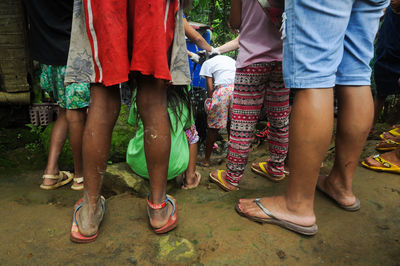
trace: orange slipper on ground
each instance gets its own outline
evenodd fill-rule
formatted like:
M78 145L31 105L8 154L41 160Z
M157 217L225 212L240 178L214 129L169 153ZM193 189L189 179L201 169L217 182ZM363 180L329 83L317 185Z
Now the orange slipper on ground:
M74 207L73 219L70 236L70 240L73 242L78 243L88 243L92 242L96 240L98 236L98 232L97 232L92 236L85 236L80 233L79 230L78 224L76 218L76 214L78 210L82 207L83 203L83 199L79 199L81 200L77 201ZM104 215L105 209L105 199L102 195L100 199L101 200L102 208L102 219Z
M159 228L156 228L152 227L153 231L157 234L162 234L171 231L176 228L178 224L177 207L176 201L172 196L168 195L166 195L166 200L164 203L160 204L154 204L150 203L149 198L149 196L147 196L147 200L148 206L149 207L154 210L161 209L167 206L167 203L170 203L172 205L173 209L168 221L165 225Z

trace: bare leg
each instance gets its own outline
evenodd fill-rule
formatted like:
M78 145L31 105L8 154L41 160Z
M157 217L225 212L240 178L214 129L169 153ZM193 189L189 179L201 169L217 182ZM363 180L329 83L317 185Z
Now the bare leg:
M213 148L213 146L217 139L217 136L219 129L209 128L208 129L205 146L205 156L203 161L202 162L203 165L205 166L209 166L210 164L210 159Z
M185 172L185 178L183 187L184 186L188 186L190 187L196 184L199 180L196 179L196 173L195 175L196 170L196 166L197 154L198 147L197 143L195 143L189 145L189 161L187 169Z
M166 201L166 188L171 142L169 116L167 110L167 90L164 81L156 79L151 76L145 76L138 74L138 89L136 98L138 111L144 127L144 146L147 166L150 179L150 202L154 204L160 204ZM172 211L171 205L166 205L169 207L156 210L149 208L150 224L155 228L159 228L166 224Z
M50 141L48 160L46 168L43 174L49 174L54 175L59 173L58 160L65 142L67 135L68 126L66 118L66 109L59 107L59 115L52 129ZM52 185L57 182L56 180L45 178L47 179L43 179L43 185Z
M83 138L82 152L84 169L83 168L84 182L84 189L83 206L79 211L77 216L79 229L80 233L86 236L94 235L97 231L102 218L102 208L100 202L100 192L103 175L106 169L106 164L109 154L110 149L112 132L120 110L120 98L118 86L107 87L97 84L92 84L90 95L91 102L84 131Z
M68 122L69 129L70 143L73 155L74 163L74 169L75 177L83 177L82 151L82 140L85 123L86 115L86 107L81 109L69 110L66 111L66 118Z
M375 132L374 127L381 113L384 106L384 104L386 100L386 96L379 96L377 95L374 101L374 117L373 122L370 132L372 134L376 133Z
M355 170L358 165L360 155L369 131L371 123L373 119L373 104L372 97L369 86L360 86L356 87L338 86L337 89L339 108L337 123L336 144L336 153L334 165L328 178L324 177L320 177L319 186L342 205L350 205L354 204L356 200L352 190L352 183Z
M289 151L289 157L290 177L285 194L281 196L271 197L261 199L262 204L272 212L277 217L304 226L309 226L315 223L315 216L313 208L315 189L321 164L329 146L331 138L333 125L333 90L331 89L309 89L297 91L290 122ZM246 214L259 217L267 217L252 200L240 200L239 205L240 209Z

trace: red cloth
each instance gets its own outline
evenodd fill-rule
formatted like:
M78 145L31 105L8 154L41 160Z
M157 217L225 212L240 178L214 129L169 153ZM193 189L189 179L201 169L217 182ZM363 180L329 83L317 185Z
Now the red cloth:
M128 80L128 75L130 71L138 71L144 75L151 75L158 79L171 80L169 68L168 51L172 43L175 25L175 16L178 9L178 0L170 0L166 23L166 28L164 22L168 1L152 0L129 0L125 1L117 0L103 0L99 1L91 0L84 0L86 23L86 27L92 51L95 68L96 78L96 82L102 83L106 86L114 85Z

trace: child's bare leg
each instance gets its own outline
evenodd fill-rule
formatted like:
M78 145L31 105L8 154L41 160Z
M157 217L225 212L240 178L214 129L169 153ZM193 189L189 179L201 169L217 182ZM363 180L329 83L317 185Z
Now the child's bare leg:
M210 164L210 159L213 147L214 144L217 139L217 136L219 129L209 128L208 129L205 146L205 156L203 161L202 162L203 165L205 166L209 166Z
M83 168L84 182L84 189L83 206L78 212L76 217L78 221L79 230L82 235L89 236L94 235L97 231L102 218L102 207L100 203L100 193L103 175L106 169L106 164L109 154L110 149L112 132L120 110L120 102L119 87L115 86L105 87L100 84L91 84L90 95L91 103L86 122L83 134L83 140L82 151L84 170Z
M196 163L198 146L197 143L192 143L194 144L189 144L189 161L187 170L185 172L185 181L184 185L188 185L189 186L193 185L197 182L195 174L196 168Z
M49 174L54 175L58 174L59 170L58 165L58 160L65 142L67 135L68 126L66 118L66 109L59 107L59 115L52 129L50 141L49 151L47 165L45 169L44 174ZM42 180L44 185L51 185L56 184L57 180L46 178Z
M86 108L80 109L66 110L66 118L68 122L70 141L74 162L74 169L75 177L80 178L78 177L83 177L82 151L82 141L84 128L85 124L86 114Z
M170 127L170 123L167 108L167 89L163 80L156 79L151 76L144 76L139 74L137 79L138 85L138 89L136 99L139 114L144 126L144 146L147 165L150 181L150 202L154 204L160 204L166 201L166 187L171 144ZM166 224L172 211L172 207L168 203L168 207L156 210L148 208L151 226L155 228L159 228Z

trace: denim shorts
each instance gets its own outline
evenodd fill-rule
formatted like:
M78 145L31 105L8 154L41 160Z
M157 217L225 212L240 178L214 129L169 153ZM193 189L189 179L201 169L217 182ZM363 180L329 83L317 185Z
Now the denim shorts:
M283 73L286 87L302 89L309 88L330 88L339 85L370 85L371 70L369 63L373 56L373 44L379 24L379 20L383 13L383 9L388 6L390 0L285 0L285 11L283 15L282 37L284 41L283 50Z

